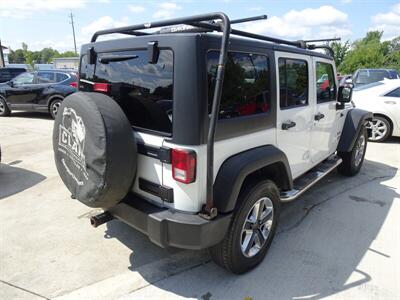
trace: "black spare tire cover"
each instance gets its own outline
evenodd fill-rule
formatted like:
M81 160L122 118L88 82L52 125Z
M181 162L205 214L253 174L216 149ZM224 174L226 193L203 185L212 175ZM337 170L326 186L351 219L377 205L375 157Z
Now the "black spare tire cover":
M119 105L112 99L106 95L98 93L89 93L77 92L65 98L56 117L53 132L53 147L57 169L60 176L71 193L72 197L91 207L108 208L118 203L130 190L136 173L137 147L131 125Z

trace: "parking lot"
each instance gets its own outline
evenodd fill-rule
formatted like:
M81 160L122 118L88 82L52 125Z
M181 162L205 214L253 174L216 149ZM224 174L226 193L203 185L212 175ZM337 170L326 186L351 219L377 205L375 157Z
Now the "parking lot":
M90 226L89 217L97 212L72 199L59 177L54 164L51 138L53 121L46 115L16 112L11 118L0 118L0 142L2 149L2 161L0 172L0 299L140 299L144 298L165 299L187 298L212 299L400 299L400 165L400 138L393 138L382 144L369 143L364 167L358 176L351 178L343 177L334 172L298 200L284 206L277 235L264 262L252 272L239 276L230 274L212 263L205 251L184 251L176 249L161 249L154 245L143 235L119 221L112 221L95 229Z

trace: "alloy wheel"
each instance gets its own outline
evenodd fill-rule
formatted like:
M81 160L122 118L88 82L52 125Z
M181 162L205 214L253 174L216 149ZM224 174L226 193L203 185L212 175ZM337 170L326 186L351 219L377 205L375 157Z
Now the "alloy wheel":
M372 119L374 120L368 122L366 126L367 128L371 130L371 135L370 140L374 141L378 141L382 139L386 136L388 129L388 128L385 122L379 119Z
M364 134L360 136L355 146L355 161L354 159L355 166L358 166L361 162L365 151L366 143L366 139Z
M52 113L55 117L56 116L58 112L61 105L61 102L58 101L56 102L52 105Z
M0 103L0 113L4 113L5 111L5 106L3 102L1 100Z
M274 209L272 201L267 197L263 197L256 202L252 207L249 212L242 228L240 245L242 253L245 257L252 257L256 255L262 248L265 244L271 231L274 215Z

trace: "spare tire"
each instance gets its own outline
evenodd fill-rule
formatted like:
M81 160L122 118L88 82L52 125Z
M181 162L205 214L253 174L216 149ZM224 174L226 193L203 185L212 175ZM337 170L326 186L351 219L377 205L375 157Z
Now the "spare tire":
M53 132L53 147L56 166L59 174L64 183L71 193L71 197L80 201L88 206L93 207L109 208L118 203L129 191L133 183L136 174L137 148L131 125L121 108L114 100L106 95L98 93L89 93L77 92L66 97L63 101L55 120Z

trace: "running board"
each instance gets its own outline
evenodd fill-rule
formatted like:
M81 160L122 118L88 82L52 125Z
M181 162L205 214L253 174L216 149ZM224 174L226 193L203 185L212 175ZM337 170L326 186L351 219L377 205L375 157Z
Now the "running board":
M280 198L282 202L288 202L294 200L323 178L338 166L342 161L342 159L335 155L333 155L319 164L309 171L294 181L294 186L293 190L283 191L280 194Z

